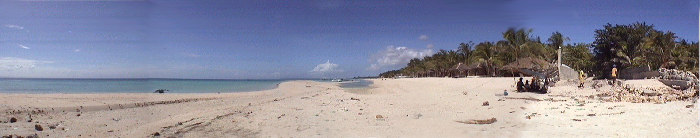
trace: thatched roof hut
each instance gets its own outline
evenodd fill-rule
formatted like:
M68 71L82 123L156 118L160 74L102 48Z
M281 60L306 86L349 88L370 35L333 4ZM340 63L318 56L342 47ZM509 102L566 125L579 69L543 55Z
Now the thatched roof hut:
M465 71L470 70L486 68L489 65L485 62L487 61L477 61L473 63L468 65L461 63L458 64L452 67L453 70Z
M489 66L487 62L483 60L479 60L473 63L468 66L467 67L467 68L472 69L483 69L488 67Z
M541 77L543 78L545 77L549 77L553 76L551 72L556 71L556 66L553 64L541 59L533 58L529 57L527 58L523 58L516 61L508 64L502 67L501 70L505 70L506 72L513 73L514 76L518 73L522 75Z
M508 64L502 67L503 70L516 71L521 70L519 69L539 70L545 70L556 67L556 66L544 60L530 57L526 58L523 58L516 61Z
M468 76L469 75L486 75L488 71L488 63L485 61L477 61L468 65L464 64L465 63L460 63L452 67L452 70L456 70L460 72L460 73L464 73Z
M462 63L459 63L451 68L454 70L464 71L469 70L468 66L467 65Z

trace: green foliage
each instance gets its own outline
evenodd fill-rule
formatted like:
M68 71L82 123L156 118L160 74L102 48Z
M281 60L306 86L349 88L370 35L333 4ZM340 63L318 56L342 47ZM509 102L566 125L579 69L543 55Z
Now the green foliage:
M602 29L595 31L596 35L592 46L594 54L594 61L599 64L594 67L595 71L598 75L607 76L613 65L617 65L621 69L644 66L649 67L653 70L663 67L668 68L676 68L680 67L684 69L694 69L697 64L697 52L689 51L693 49L697 49L697 45L689 44L683 40L683 44L678 44L677 37L673 32L664 32L654 29L654 25L648 25L645 23L635 23L628 25L614 25L608 24Z
M461 58L462 63L467 64L473 63L471 57L474 52L472 49L472 46L475 45L471 42L467 43L460 43L457 49L457 51L459 55Z
M531 29L519 28L521 29L510 28L507 30L502 34L504 41L499 44L501 44L505 45L511 52L507 53L509 58L504 58L507 62L511 62L515 61L520 58L527 56L523 53L523 49L526 49L528 45L532 43L537 42L537 40L531 39L531 34L533 30Z
M593 66L594 66L594 62L592 61L593 57L592 53L591 53L589 48L590 44L580 43L573 45L567 45L563 47L562 46L562 51L563 55L567 55L562 57L562 63L569 66L574 69L577 70L582 70L585 72L592 72Z
M394 77L395 76L399 76L401 74L401 70L393 70L389 71L379 74L379 77L388 78Z
M486 62L486 70L487 74L494 75L496 70L495 70L497 65L501 65L503 64L502 60L499 59L497 54L498 50L496 46L491 42L483 42L476 45L472 59L482 62Z
M673 66L675 65L675 68L680 70L691 71L697 74L698 72L698 50L699 46L697 42L689 43L684 40L682 40L678 43L670 50L671 60L664 65L666 67L670 68L674 68Z
M685 40L677 41L677 36L672 32L664 32L656 30L650 25L643 23L636 23L629 25L605 25L603 29L595 30L595 40L592 44L578 43L573 45L564 43L570 39L559 32L554 32L547 40L547 44L541 42L539 38L531 36L533 30L525 28L510 28L502 33L503 40L492 42L487 41L475 44L471 42L459 44L456 50L439 50L436 54L422 58L411 59L407 66L401 69L389 71L380 74L381 77L391 77L399 75L418 77L432 77L455 76L463 73L452 69L460 63L467 65L478 64L482 65L483 71L491 76L499 74L499 68L518 59L528 57L541 59L554 63L557 59L557 50L561 47L563 52L562 63L568 65L574 69L596 73L600 76L604 76L609 73L613 65L617 65L621 69L629 67L648 66L655 70L661 67L672 68L697 72L698 68L698 42L689 43Z
M461 73L452 69L460 63L467 65L485 63L482 71L492 76L497 75L498 68L508 63L513 62L519 58L528 57L533 57L550 60L556 57L555 50L540 42L538 38L534 39L531 35L532 29L521 28L521 29L510 28L503 33L504 40L496 42L482 42L476 45L471 42L459 44L456 51L452 50L439 50L436 54L420 59L411 59L405 68L382 73L380 76L385 77L393 77L399 75L403 75L417 77L426 77L431 76L436 77L451 76L455 76Z
M550 38L548 40L549 44L547 45L554 49L559 49L559 47L562 47L565 41L568 41L569 39L568 37L564 37L560 32L554 32Z
M549 55L548 53L549 58L547 58L551 61L556 61L557 56L556 53L558 49L563 47L564 46L564 42L569 40L569 38L568 37L564 37L560 32L554 32L550 37L548 40L548 43L550 44L547 44L548 48L547 47Z

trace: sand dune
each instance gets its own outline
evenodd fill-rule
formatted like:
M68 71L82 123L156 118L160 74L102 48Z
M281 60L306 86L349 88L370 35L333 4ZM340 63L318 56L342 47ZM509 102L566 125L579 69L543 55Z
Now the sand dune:
M515 78L424 78L375 80L371 89L345 89L338 87L336 83L305 81L293 81L282 83L277 89L255 92L211 94L0 94L0 134L26 136L36 134L43 137L149 137L153 136L166 137L170 136L181 137L405 137L570 137L590 136L595 137L628 137L639 136L662 137L690 137L700 135L700 128L696 124L698 117L698 108L685 108L693 103L689 101L679 101L662 104L645 103L603 102L592 96L597 92L593 89L580 89L566 85L553 87L550 94L515 93L513 85ZM464 122L493 119L489 124L469 124ZM34 125L41 125L44 131L37 131ZM16 118L19 122L9 123L10 118ZM507 96L503 96L504 89L511 93ZM646 86L642 81L633 84Z

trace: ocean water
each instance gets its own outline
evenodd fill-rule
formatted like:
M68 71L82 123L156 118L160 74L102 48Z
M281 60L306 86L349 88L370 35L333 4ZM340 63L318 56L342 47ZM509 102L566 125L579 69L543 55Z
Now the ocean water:
M6 79L0 79L0 93L151 93L158 89L169 89L168 93L205 93L228 92L240 92L266 90L276 88L281 83L288 80L219 80L197 79L13 79Z
M369 88L370 85L373 84L372 81L364 80L355 80L353 81L349 81L340 83L340 87L343 88L349 88L353 89L358 88Z

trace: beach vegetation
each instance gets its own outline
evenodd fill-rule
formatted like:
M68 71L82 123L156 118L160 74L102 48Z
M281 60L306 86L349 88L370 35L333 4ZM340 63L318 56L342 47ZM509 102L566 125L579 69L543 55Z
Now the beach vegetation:
M669 31L665 32L654 29L654 25L648 25L645 23L636 23L627 25L617 25L607 24L601 29L595 31L595 40L591 46L594 57L595 67L594 65L595 73L601 77L609 77L610 71L614 65L621 69L636 67L647 67L653 70L661 68L673 68L688 71L693 71L697 73L698 46L697 42L688 43L686 40L680 39L674 33Z
M502 40L480 42L476 44L472 42L460 43L455 50L439 50L433 55L421 58L415 58L410 60L406 67L400 69L389 71L379 74L380 77L408 76L413 77L451 77L466 76L464 71L456 70L455 66L461 63L469 66L481 73L475 75L490 76L510 76L507 71L500 69L505 65L524 58L531 58L540 59L550 63L557 63L558 50L562 50L561 63L580 71L591 73L600 78L606 77L614 64L620 69L635 67L647 67L653 70L661 68L672 68L697 73L698 67L698 43L680 39L673 32L656 30L653 25L640 22L626 25L619 25L605 24L602 29L594 30L595 38L592 43L567 43L571 39L559 32L553 32L544 44L538 36L532 36L533 29L527 28L510 28L502 33Z

